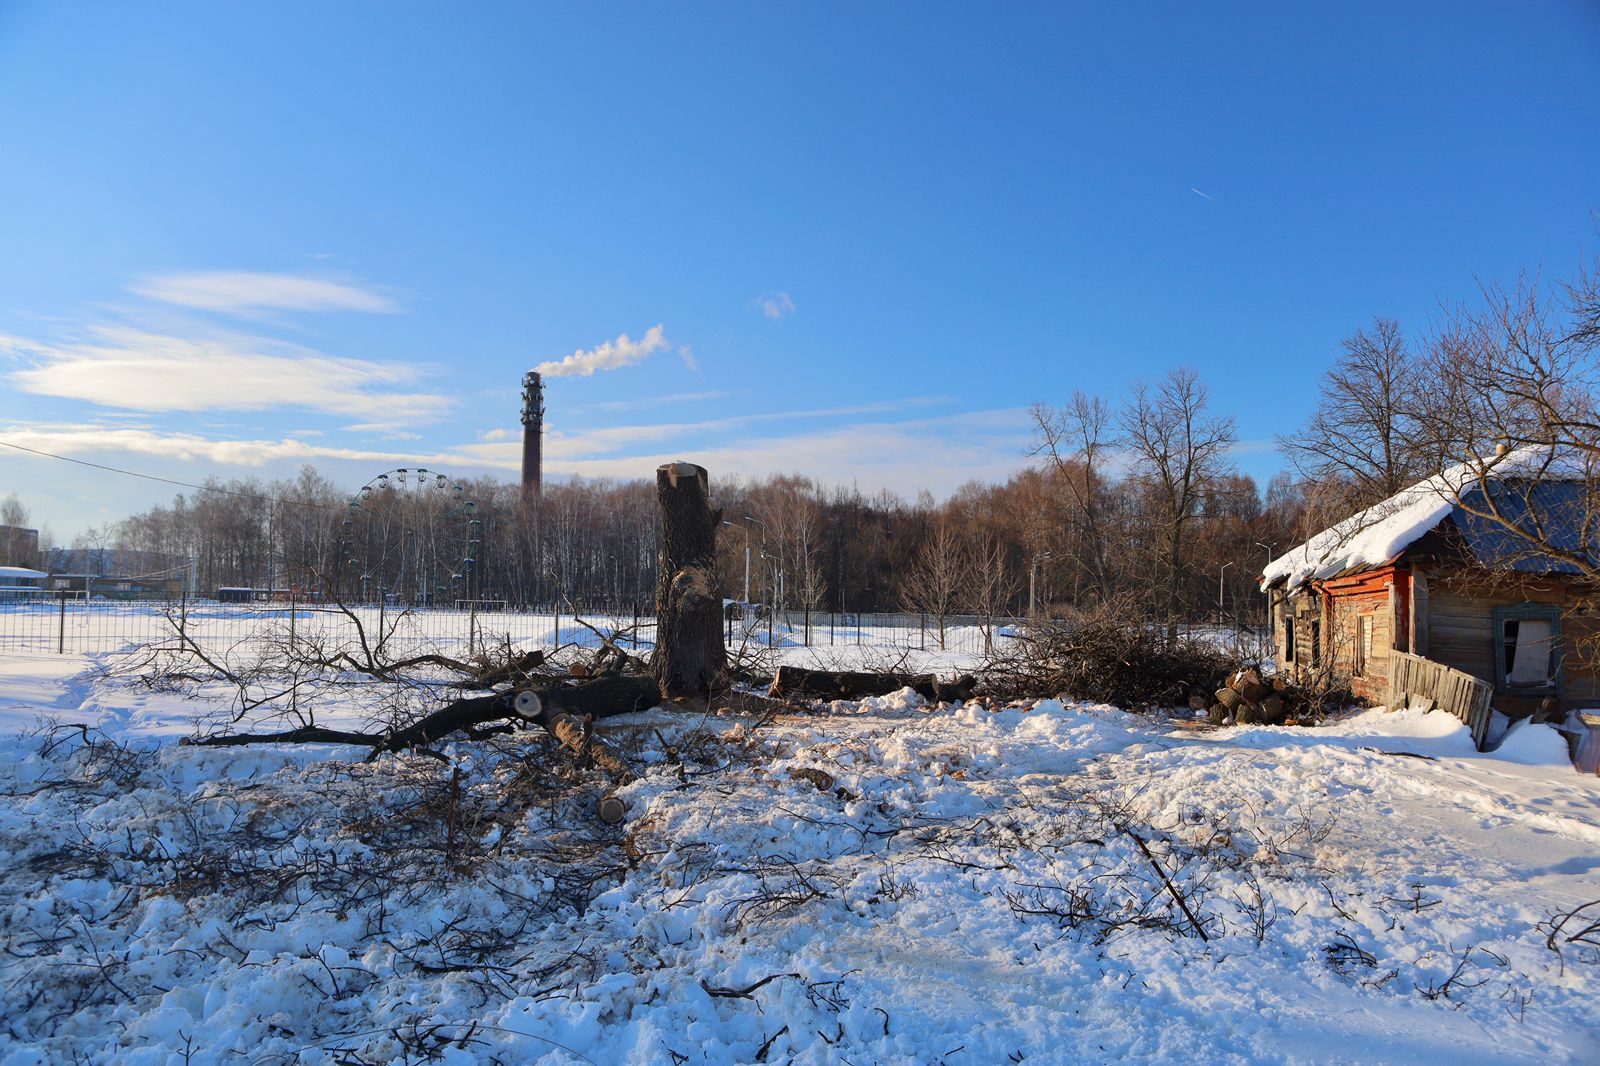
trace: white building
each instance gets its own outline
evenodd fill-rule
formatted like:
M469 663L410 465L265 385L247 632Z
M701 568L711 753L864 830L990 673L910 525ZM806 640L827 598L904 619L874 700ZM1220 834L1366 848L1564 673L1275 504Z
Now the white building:
M0 566L0 602L11 602L36 599L44 595L44 582L48 575L42 571L16 566Z

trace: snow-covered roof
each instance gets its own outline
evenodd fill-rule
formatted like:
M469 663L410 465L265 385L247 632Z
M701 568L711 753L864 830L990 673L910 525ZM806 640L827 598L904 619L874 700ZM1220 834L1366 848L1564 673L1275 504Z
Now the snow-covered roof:
M1472 493L1479 482L1488 478L1526 477L1554 479L1582 479L1586 474L1581 461L1554 453L1550 447L1541 445L1523 447L1476 463L1461 464L1414 485L1312 537L1309 541L1274 559L1264 569L1260 578L1263 588L1282 586L1292 590L1314 580L1325 580L1344 573L1384 566L1452 514L1462 496Z
M41 579L48 576L45 572L18 566L0 566L0 579Z

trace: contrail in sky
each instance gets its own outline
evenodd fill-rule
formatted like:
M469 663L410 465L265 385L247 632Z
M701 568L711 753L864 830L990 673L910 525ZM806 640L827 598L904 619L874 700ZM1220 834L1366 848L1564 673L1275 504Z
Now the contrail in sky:
M1205 199L1212 202L1216 202L1214 198L1195 187L1191 187L1191 191Z

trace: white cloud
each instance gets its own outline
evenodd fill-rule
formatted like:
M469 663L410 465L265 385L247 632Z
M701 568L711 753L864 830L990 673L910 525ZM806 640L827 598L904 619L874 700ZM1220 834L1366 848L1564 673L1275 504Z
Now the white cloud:
M688 441L703 440L708 433L726 434L743 427L782 421L811 421L872 414L886 414L949 402L943 397L910 397L902 399L830 408L759 412L730 415L720 418L687 422L608 426L567 433L556 427L547 431L545 455L552 457L583 457L615 452L634 445L678 439Z
M615 339L604 342L590 350L578 350L560 360L544 362L535 367L535 371L547 377L590 376L598 371L615 369L639 363L654 353L670 346L664 335L662 325L658 324L648 330L637 343L625 333Z
M148 412L179 411L258 410L292 407L364 418L383 430L439 418L453 405L447 396L403 389L421 377L416 367L333 357L314 350L254 336L223 334L180 336L117 325L92 328L86 340L57 344L35 342L13 337L0 337L0 352L33 365L9 374L12 382L25 392L85 401L106 407Z
M756 428L762 421L822 412L794 412L744 416L727 424L618 427L553 440L546 451L545 475L648 479L659 464L681 458L704 464L715 479L803 472L826 484L854 484L867 493L887 488L909 498L924 488L945 496L969 480L1002 481L1022 467L1031 427L1025 409L1004 409L898 422L858 422L779 435L761 434ZM205 464L251 468L276 465L288 472L300 463L358 463L380 468L421 464L450 471L496 471L511 479L520 468L520 444L512 432L503 439L436 446L425 451L348 447L299 439L216 439L195 433L162 431L151 426L115 424L23 425L0 426L0 439L45 452L141 467L136 458L184 462L184 480L201 480ZM615 454L626 444L637 447L628 454Z
M282 310L392 313L401 310L388 296L345 283L285 274L242 272L197 272L158 276L144 281L130 288L136 294L157 301L203 310L236 313Z
M281 461L348 460L393 464L464 465L518 469L516 455L474 454L471 449L449 450L427 454L356 448L310 443L292 438L227 440L180 432L165 432L145 426L53 425L0 426L0 438L25 447L60 455L117 454L236 466L257 467Z
M758 302L765 317L771 320L779 320L795 312L796 306L788 292L780 291L775 293L760 297Z
M547 453L546 475L575 475L623 479L648 477L658 464L684 458L705 466L715 480L735 476L754 478L770 474L802 472L825 484L855 484L867 493L886 488L909 498L924 488L947 496L969 480L1000 482L1022 469L1030 431L1028 412L1022 408L964 413L938 419L888 423L856 423L782 436L736 437L715 447L686 447L675 443L668 449L607 458L585 458Z

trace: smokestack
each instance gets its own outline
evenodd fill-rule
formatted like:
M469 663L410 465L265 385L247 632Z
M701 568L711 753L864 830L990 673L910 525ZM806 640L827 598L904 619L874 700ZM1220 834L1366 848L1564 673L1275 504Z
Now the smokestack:
M522 498L525 503L530 503L539 499L542 494L542 439L544 408L542 376L538 373L531 371L524 375L522 418L524 429L522 467Z

